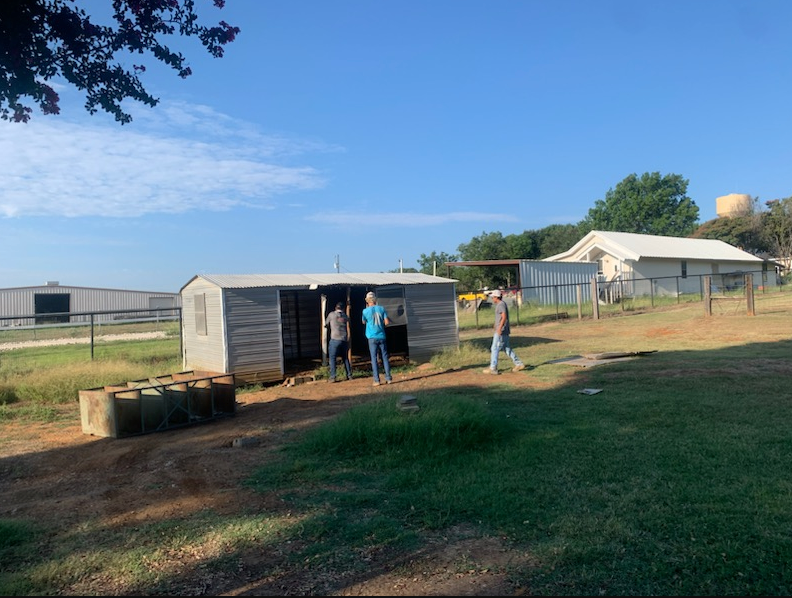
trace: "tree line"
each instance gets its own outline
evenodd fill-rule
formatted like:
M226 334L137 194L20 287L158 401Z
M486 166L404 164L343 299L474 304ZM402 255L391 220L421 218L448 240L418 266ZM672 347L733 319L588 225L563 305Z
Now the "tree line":
M540 260L566 251L592 230L627 232L643 234L721 240L752 254L779 260L789 270L792 253L792 197L766 201L763 208L757 197L752 197L749 205L736 214L699 223L699 208L687 194L689 180L677 174L662 175L658 172L631 174L606 192L604 199L598 199L583 220L575 224L554 224L537 230L527 230L519 234L504 235L499 232L485 232L458 246L456 253L437 252L422 253L417 261L418 267L404 270L446 276L446 262L518 259ZM481 267L471 266L454 268L451 277L459 280L458 287L465 290L506 287L516 285L516 273L513 267Z

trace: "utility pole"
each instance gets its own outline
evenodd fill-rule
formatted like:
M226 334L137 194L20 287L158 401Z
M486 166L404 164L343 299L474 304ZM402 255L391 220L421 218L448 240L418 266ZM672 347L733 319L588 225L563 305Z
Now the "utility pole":
M401 257L399 260L399 272L402 273L403 273L403 261Z
M337 273L340 272L340 256L337 254L335 257L334 267L335 267Z

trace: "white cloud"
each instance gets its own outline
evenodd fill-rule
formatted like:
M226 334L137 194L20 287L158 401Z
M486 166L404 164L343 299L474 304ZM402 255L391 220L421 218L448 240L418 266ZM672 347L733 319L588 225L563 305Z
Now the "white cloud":
M159 113L155 111L135 115L136 126L87 120L79 123L41 115L27 124L0 122L0 158L5 166L4 176L0 178L0 216L10 217L37 216L84 216L133 217L154 213L180 213L197 210L227 210L235 206L274 208L273 197L279 194L321 188L326 183L319 171L311 166L280 165L275 159L309 152L339 151L335 147L258 134L251 126L217 113L206 107L170 103Z
M483 223L502 222L516 222L518 218L500 213L462 212L453 212L437 214L407 213L398 212L390 213L377 213L365 212L365 226L368 230L375 226L386 227L404 227L409 228L439 226L462 222L479 222ZM314 213L306 217L306 220L319 222L340 227L360 227L361 212L325 212L323 213Z

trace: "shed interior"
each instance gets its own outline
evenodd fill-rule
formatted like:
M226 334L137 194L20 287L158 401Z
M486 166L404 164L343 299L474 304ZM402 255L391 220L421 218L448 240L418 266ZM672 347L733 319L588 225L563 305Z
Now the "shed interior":
M370 367L370 354L361 315L366 306L365 295L371 288L339 285L321 287L317 290L301 289L280 291L284 367L285 375L291 375L327 364L327 348L324 325L325 317L335 309L336 303L341 302L347 304L347 312L350 318L350 351L353 368ZM386 308L393 323L386 330L388 349L391 358L408 358L408 343L406 319L403 310L403 289L390 289L389 295L396 293L397 297L386 297L383 289L374 289L378 296L378 303ZM389 306L389 299L394 302Z

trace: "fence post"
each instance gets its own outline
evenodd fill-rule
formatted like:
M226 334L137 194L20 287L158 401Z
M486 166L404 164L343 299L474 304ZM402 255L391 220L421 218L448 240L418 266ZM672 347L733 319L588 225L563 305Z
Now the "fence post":
M592 309L593 319L598 321L599 317L598 291L597 281L596 277L592 277L591 282L591 291Z
M754 293L752 278L752 274L747 274L744 276L745 284L746 299L747 307L747 311L748 315L755 316Z
M91 329L90 340L90 348L91 360L95 359L94 358L94 315L92 312L90 315L90 325Z
M703 280L703 288L704 298L705 316L712 316L711 303L711 276L704 276L702 280Z

